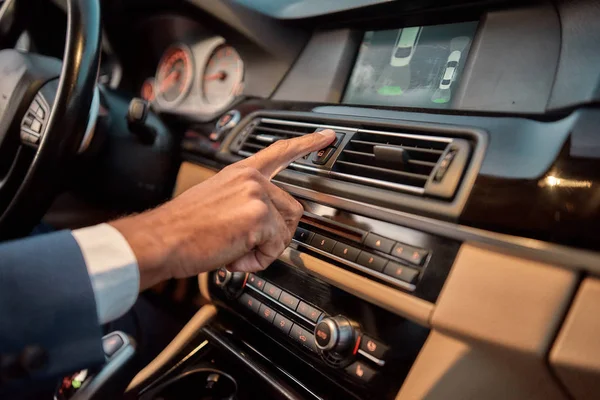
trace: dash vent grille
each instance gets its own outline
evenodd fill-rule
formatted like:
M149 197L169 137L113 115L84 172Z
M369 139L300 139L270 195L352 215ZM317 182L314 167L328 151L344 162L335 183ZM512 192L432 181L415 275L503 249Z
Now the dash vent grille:
M406 186L423 189L433 171L453 139L440 137L373 131L358 131L342 151L333 167L334 175L352 180L364 178L365 183L401 189ZM380 182L370 182L372 180Z
M333 179L340 180L402 192L448 199L453 197L468 163L473 145L467 139L441 136L418 130L400 131L390 129L385 131L319 124L278 119L257 117L245 126L229 147L230 151L243 157L249 157L278 140L287 139L311 133L318 129L330 128L346 135L333 155L323 166L315 162L316 154L291 163L290 168L309 174L316 174Z

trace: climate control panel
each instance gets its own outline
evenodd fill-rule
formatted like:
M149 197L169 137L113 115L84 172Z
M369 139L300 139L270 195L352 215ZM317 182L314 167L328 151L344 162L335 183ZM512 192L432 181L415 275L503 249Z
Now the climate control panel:
M321 359L323 363L344 373L359 383L368 385L378 374L378 369L386 365L386 356L389 346L364 332L359 323L341 314L333 315L275 284L257 275L248 273L233 273L223 268L214 273L214 282L228 298L234 300L249 312L257 316L289 339L297 343L308 353Z

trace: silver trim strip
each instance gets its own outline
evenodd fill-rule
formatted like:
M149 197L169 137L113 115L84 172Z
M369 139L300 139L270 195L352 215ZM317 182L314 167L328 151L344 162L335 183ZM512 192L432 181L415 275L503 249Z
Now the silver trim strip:
M277 124L290 126L311 127L317 128L319 127L331 129L336 129L343 130L349 132L356 132L357 130L356 128L344 127L342 126L328 125L309 123L293 121L282 120L269 118L264 118L258 117L260 122Z
M369 217L453 239L477 244L482 247L497 251L502 250L506 253L521 257L542 261L554 265L561 265L570 269L579 270L583 268L596 275L600 275L600 253L532 239L494 232L452 223L427 217L347 199L280 181L272 180L279 186L296 196L336 208L364 215Z
M369 354L361 349L359 349L358 352L360 354L366 358L373 362L379 366L382 367L385 365L385 361L379 359Z
M425 140L444 143L450 143L454 140L451 138L439 136L431 136L415 134L405 134L392 132L372 130L360 129L358 131L362 133L366 133L379 135L386 136L401 137L414 139L421 140Z
M357 176L341 173L334 171L330 171L328 176L338 177L357 182L361 183L365 183L398 190L414 193L421 195L425 193L425 189L419 187L401 184L391 182L368 178L367 177Z
M292 243L299 245L324 256L331 258L352 268L356 269L369 275L373 276L399 288L410 291L414 291L417 287L413 284L411 284L397 280L384 274L347 260L304 243L300 242L295 239L292 239Z

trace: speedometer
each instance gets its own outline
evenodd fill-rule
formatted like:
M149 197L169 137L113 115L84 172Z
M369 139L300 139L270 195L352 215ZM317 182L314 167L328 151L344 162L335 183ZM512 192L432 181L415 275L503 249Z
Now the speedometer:
M226 107L242 90L244 72L243 63L239 55L235 49L228 45L221 45L214 50L208 60L203 74L201 91L206 102L216 107Z
M159 64L156 76L155 89L156 99L165 106L172 106L180 102L188 93L192 84L193 72L193 66L191 54L188 48L182 45L176 45L169 48L164 54Z

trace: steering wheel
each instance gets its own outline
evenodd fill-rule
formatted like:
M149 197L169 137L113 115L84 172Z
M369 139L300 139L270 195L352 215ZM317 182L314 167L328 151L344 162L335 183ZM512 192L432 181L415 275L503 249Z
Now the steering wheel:
M0 239L4 239L26 235L40 220L60 190L62 181L69 169L74 167L77 154L85 150L92 138L99 106L99 97L96 85L101 47L101 21L99 0L65 0L68 8L66 43L62 62L57 59L32 53L27 53L12 49L0 50ZM17 37L23 28L28 12L27 3L36 3L20 0L5 0L0 9L0 41L5 43Z

